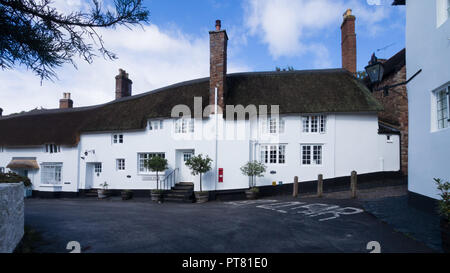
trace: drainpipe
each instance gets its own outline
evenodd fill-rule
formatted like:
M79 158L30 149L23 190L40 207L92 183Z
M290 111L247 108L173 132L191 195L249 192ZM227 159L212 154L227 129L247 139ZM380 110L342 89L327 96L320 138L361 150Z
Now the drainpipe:
M214 174L215 180L215 189L217 192L218 176L218 162L217 164L218 156L218 112L218 89L219 88L215 87L215 104L214 108L215 118L215 161L215 176Z

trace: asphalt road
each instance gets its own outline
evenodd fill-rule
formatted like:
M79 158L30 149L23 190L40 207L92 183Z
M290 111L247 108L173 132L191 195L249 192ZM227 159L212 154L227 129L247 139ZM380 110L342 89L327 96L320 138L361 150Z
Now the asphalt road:
M75 199L27 199L25 203L25 224L40 232L43 238L36 250L40 252L70 252L65 248L70 240L80 242L82 252L104 252L193 253L214 252L212 253L252 252L265 253L346 252L368 253L367 244L371 241L378 242L382 252L433 252L430 248L400 233L363 210L358 201L331 199L276 197L250 202L210 202L203 204L153 203L148 199L142 199L126 201L117 200Z

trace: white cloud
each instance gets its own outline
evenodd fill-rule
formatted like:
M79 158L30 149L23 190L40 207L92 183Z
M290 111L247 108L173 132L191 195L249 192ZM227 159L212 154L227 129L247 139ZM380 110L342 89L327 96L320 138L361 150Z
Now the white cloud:
M245 7L245 11L246 25L249 30L250 35L259 37L268 47L270 53L274 59L284 56L299 56L308 53L312 53L311 49L314 44L308 40L312 37L316 37L321 38L316 33L323 35L323 31L327 29L338 31L342 20L342 15L347 8L351 8L356 16L359 28L364 36L367 31L371 35L375 35L382 29L378 24L388 17L390 13L389 7L385 6L371 6L360 0L258 0L247 0Z
M119 27L115 29L103 30L101 32L107 48L117 54L119 59L114 61L106 60L101 57L96 58L91 65L81 60L77 60L78 70L68 65L56 70L59 79L54 82L44 81L41 87L40 79L31 72L22 69L6 70L0 72L0 107L4 109L4 114L8 114L38 107L51 108L57 108L63 92L71 92L75 107L104 103L114 99L115 81L114 77L118 74L118 69L123 68L128 72L133 82L133 94L141 93L182 81L209 76L209 36L207 32L200 37L193 37L185 34L174 28L167 30L153 24L142 27L135 27L131 30L125 27ZM229 59L228 72L249 71L249 67Z

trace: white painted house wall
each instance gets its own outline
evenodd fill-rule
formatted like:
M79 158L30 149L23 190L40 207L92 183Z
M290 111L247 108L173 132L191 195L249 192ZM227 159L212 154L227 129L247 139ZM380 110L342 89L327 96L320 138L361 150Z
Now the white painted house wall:
M407 78L409 78L421 68L421 73L407 85L409 104L409 160L408 187L409 191L437 199L438 197L433 178L441 178L445 180L450 180L450 171L448 166L450 150L450 128L437 129L436 106L436 99L434 91L438 88L450 82L450 25L448 0L431 0L427 1L409 0L406 3L406 54Z
M218 118L220 128L225 128L224 132L229 133L235 123L245 128L245 138L230 140L225 137L218 140L217 168L224 168L224 183L217 183L215 162L213 162L213 170L203 176L203 190L223 190L248 188L249 179L241 174L240 167L250 160L260 160L260 144L286 144L285 164L267 164L267 171L263 177L257 179L257 186L270 185L274 182L279 183L292 183L294 176L298 176L300 181L309 181L317 179L317 174L323 174L324 179L350 175L351 171L356 170L359 174L383 171L399 171L399 136L392 136L392 144L385 141L387 136L378 134L378 121L376 113L345 113L340 114L327 114L326 133L302 133L302 119L300 114L282 116L285 123L285 132L272 139L268 139L261 132L260 127L255 120L226 121L223 117ZM174 119L163 119L163 129L150 131L148 127L139 131L91 133L82 133L78 147L61 147L61 154L46 154L43 147L27 148L14 148L6 147L0 155L0 166L6 166L13 157L36 157L39 164L46 162L63 162L63 183L60 188L41 186L39 171L29 172L35 190L76 192L80 189L99 188L101 183L107 182L110 189L156 189L154 174L141 175L138 170L138 153L164 152L169 164L168 173L181 165L178 151L192 150L197 154L204 154L216 160L214 131L215 117L195 121L195 131L190 140L179 139L180 135L174 135ZM301 144L322 144L322 165L301 165ZM113 144L112 135L118 133L123 134L123 144ZM118 158L125 159L125 170L116 170L116 162ZM201 138L202 126L212 129L208 139ZM97 176L93 171L93 163L102 163L102 172ZM199 176L189 180L195 183L195 189L199 190ZM189 182L178 177L177 182Z

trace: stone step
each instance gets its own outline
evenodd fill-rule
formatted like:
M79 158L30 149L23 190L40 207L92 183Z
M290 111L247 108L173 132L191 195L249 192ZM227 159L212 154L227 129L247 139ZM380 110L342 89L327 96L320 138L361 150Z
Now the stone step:
M185 185L190 186L194 186L194 183L192 182L180 182L175 185L183 185L184 186Z
M193 203L193 200L192 199L178 198L169 197L165 197L164 200L164 202L169 202L186 203Z
M173 193L186 193L191 194L193 191L193 189L172 189L172 190L168 192Z
M178 185L174 185L176 186L172 187L172 190L192 190L195 188L192 186L188 186Z

